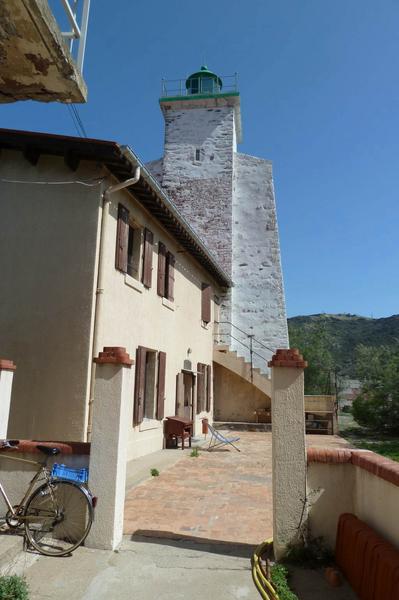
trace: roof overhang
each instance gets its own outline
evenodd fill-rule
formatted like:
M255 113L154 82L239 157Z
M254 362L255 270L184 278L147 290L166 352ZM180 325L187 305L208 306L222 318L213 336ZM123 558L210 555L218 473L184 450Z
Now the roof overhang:
M23 152L25 157L32 163L36 164L41 154L63 157L66 164L74 171L78 168L80 161L93 161L102 163L120 182L133 177L136 167L140 165L141 173L138 183L131 188L126 189L182 246L191 255L209 272L220 286L229 288L233 285L231 279L219 264L216 258L182 215L141 161L128 146L121 146L115 142L93 139L5 129L0 129L0 149L17 150Z
M87 100L87 88L62 36L56 21L46 2L42 0L10 0L0 3L0 38L1 42L0 65L0 103L7 103L21 100L56 101L68 103L81 103Z

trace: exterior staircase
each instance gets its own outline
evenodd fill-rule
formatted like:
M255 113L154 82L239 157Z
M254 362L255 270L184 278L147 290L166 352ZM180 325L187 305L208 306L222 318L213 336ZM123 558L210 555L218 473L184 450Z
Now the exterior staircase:
M213 361L218 364L233 372L244 379L250 382L261 391L268 396L271 397L271 379L266 375L261 373L261 369L257 368L251 367L251 363L246 361L244 357L238 355L236 351L231 350L228 345L220 344L214 344Z

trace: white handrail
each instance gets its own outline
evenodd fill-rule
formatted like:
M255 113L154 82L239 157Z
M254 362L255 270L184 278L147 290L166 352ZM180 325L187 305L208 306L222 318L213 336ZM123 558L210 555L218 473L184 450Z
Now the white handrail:
M74 0L72 6L69 0L61 0L65 13L71 26L71 31L62 32L61 34L65 39L70 40L70 51L72 52L74 39L79 40L76 61L77 66L82 73L83 71L83 67L88 25L90 6L90 0ZM81 22L79 26L77 19L77 5L82 2L83 3L81 11Z

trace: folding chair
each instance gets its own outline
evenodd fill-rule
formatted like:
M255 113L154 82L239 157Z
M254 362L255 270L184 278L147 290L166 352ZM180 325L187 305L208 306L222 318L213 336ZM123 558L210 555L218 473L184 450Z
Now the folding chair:
M211 451L217 447L220 447L224 445L230 445L234 447L240 453L240 449L235 446L235 442L239 441L239 437L228 438L224 436L218 431L208 424L208 429L211 433L211 437L209 445L207 449L209 451Z

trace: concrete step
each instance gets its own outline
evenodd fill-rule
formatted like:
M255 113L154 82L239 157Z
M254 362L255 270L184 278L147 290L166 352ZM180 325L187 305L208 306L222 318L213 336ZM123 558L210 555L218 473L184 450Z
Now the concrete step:
M241 422L229 422L221 421L219 422L213 422L213 427L218 430L246 431L267 432L272 432L272 427L271 423L263 423Z
M18 560L19 557L24 554L24 536L19 534L6 532L0 530L0 575L8 572Z

